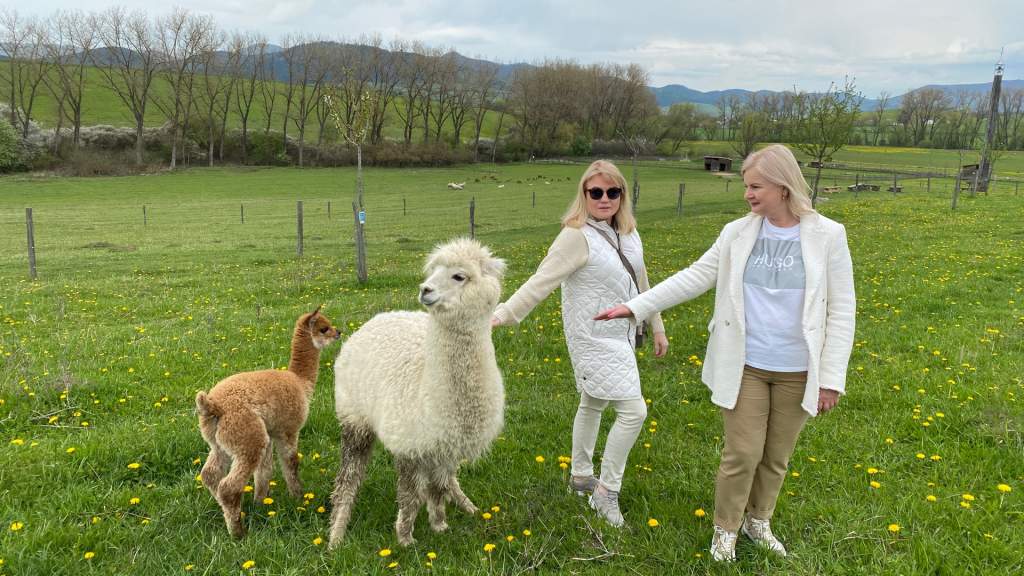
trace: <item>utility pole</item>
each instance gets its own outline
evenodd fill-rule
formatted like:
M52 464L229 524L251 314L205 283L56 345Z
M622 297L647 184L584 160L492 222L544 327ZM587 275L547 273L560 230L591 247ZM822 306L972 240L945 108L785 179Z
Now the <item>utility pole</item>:
M1002 53L996 65L992 85L986 139L983 145L978 171L978 178L977 191L987 192L992 173L992 152L995 136L996 123L1001 89L1001 84L1004 68Z

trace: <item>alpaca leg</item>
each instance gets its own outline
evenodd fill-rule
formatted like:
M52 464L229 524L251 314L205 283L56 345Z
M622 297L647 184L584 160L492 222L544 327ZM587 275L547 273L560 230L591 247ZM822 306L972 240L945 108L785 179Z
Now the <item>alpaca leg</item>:
M290 495L295 498L300 498L303 492L301 480L298 473L299 462L298 451L298 434L293 434L274 439L280 461L282 470Z
M217 499L217 489L218 485L223 478L230 463L230 457L216 446L212 447L204 465L200 473L203 483L214 498Z
M462 490L455 473L450 476L448 484L449 490L448 496L454 504L467 513L473 515L477 513L478 509L470 499L466 496Z
M217 489L217 498L222 508L228 529L232 536L240 538L246 534L241 519L241 500L245 484L260 465L260 460L269 445L270 441L263 421L253 413L237 413L222 418L217 433L217 444L232 457L233 462L229 474L219 482Z
M253 473L258 465L257 459L253 457L244 458L236 455L230 472L220 483L217 490L217 498L222 508L227 527L231 535L236 538L242 538L245 534L245 527L241 520L241 498L246 481Z
M431 476L430 481L426 489L426 503L429 521L431 528L436 532L442 532L448 529L445 506L446 500L450 492L449 481L451 476L449 472L445 470L435 470Z
M375 439L373 433L368 430L349 425L344 425L342 431L341 459L331 499L333 506L329 539L329 548L333 549L344 537L351 514L353 504L361 484L365 477L367 464L372 453L373 443Z
M415 543L413 532L416 518L420 508L423 504L423 494L425 490L424 482L420 477L416 461L409 459L396 457L397 479L397 498L399 510L395 526L398 543L404 547Z
M259 464L256 469L254 475L254 501L261 501L269 495L269 483L273 475L273 459L272 444L268 442L267 445L260 458Z

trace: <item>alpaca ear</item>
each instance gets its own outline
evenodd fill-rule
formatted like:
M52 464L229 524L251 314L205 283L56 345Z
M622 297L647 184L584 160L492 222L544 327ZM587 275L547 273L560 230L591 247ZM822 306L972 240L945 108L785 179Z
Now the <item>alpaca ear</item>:
M323 304L321 304L311 313L310 317L311 319L316 317L320 312L323 306Z
M506 269L506 262L502 259L493 257L489 257L483 261L481 268L484 274L500 278L502 278Z

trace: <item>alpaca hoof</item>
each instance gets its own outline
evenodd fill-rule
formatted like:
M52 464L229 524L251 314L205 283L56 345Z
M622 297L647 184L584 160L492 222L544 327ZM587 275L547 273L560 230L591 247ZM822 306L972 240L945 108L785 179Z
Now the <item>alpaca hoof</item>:
M437 523L432 523L431 526L432 530L439 533L448 530L449 526L446 522L441 522Z
M238 525L229 526L229 531L231 536L236 539L243 539L246 534L246 530L243 524L236 524Z
M398 534L397 536L398 544L403 547L407 547L412 545L416 543L416 540L411 533L406 535Z

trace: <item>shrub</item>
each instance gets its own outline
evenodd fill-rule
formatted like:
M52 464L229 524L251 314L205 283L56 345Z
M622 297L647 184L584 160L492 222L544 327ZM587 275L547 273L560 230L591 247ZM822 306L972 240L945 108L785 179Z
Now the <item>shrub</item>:
M0 173L16 171L24 168L21 158L22 144L22 140L12 125L4 119L0 119Z

